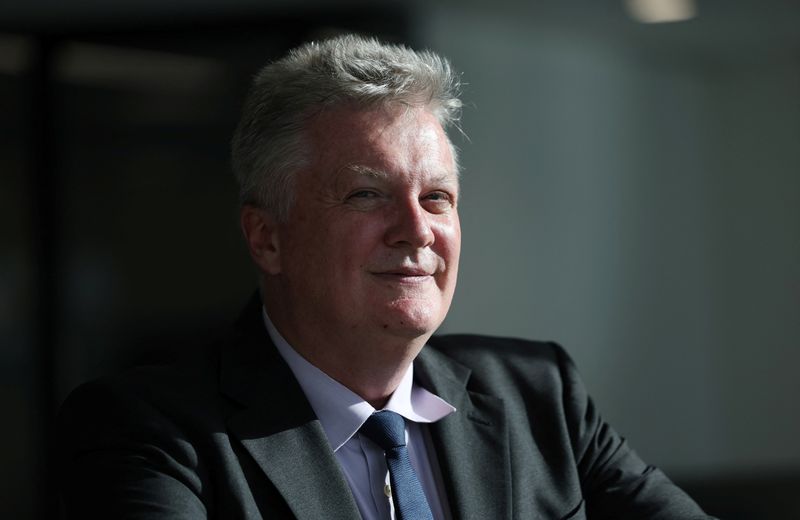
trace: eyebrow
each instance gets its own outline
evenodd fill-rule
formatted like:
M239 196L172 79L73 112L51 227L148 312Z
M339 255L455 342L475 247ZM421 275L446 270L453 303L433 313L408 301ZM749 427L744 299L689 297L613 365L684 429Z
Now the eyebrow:
M348 171L360 175L377 179L388 179L391 175L382 170L378 170L367 166L356 164L350 164L341 169L343 171Z
M384 170L380 170L363 165L355 164L349 164L342 168L342 171L347 171L375 179L380 180L386 180L393 176ZM429 180L435 182L450 182L454 181L458 184L458 176L448 172L438 172L431 175Z

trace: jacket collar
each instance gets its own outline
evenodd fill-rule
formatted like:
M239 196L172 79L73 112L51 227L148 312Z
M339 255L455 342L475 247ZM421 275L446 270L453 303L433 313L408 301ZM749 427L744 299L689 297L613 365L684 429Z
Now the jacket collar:
M243 445L281 494L299 520L325 518L336 520L359 518L358 509L321 425L288 366L272 344L261 319L261 300L256 294L236 324L234 336L221 353L220 384L221 392L242 406L230 416L227 423L230 431ZM471 370L427 345L415 362L415 377L422 385L456 407L458 411L431 425L431 434L442 474L453 519L479 518L510 519L511 480L507 425L502 401L498 398L467 390Z
M503 520L511 518L511 475L508 430L503 402L499 398L469 390L468 386L471 370L428 345L422 351L415 362L416 374L421 384L452 404L458 411L431 425L431 434L444 481L453 520L472 518L489 518Z
M350 490L326 438L321 425L288 366L276 351L261 321L261 300L256 296L251 301L238 322L232 340L226 344L221 354L220 377L221 392L242 406L227 419L227 426L232 435L238 439L281 494L298 520L326 518L338 520L351 520L360 516Z

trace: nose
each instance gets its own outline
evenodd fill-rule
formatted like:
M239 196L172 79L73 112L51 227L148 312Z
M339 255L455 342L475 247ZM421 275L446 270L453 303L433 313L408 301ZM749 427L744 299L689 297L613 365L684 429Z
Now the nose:
M411 200L398 203L393 210L390 224L386 232L386 244L393 247L402 247L423 248L432 245L435 240L434 232L431 226L430 215L420 204L419 200Z

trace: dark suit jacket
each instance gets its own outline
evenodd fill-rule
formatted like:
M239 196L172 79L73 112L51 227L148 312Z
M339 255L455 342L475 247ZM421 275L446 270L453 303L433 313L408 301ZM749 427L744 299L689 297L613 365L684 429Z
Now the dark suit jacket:
M271 343L261 320L260 301L254 301L242 316L231 336L171 366L137 369L117 378L85 384L70 395L59 416L60 477L66 514L69 519L103 518L110 519L357 519L360 515L322 428L290 370ZM598 415L567 355L555 344L465 335L432 338L414 364L417 381L455 406L458 411L430 427L453 519L672 519L707 518L694 502L655 468L647 466Z

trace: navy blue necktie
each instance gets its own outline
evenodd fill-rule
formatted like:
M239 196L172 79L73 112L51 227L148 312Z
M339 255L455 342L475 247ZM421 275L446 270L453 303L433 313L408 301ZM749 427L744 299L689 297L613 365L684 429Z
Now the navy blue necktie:
M416 473L412 467L405 439L405 423L403 417L394 412L384 410L373 413L363 425L359 431L384 450L390 477L392 499L394 503L396 518L400 520L433 520L433 516Z

